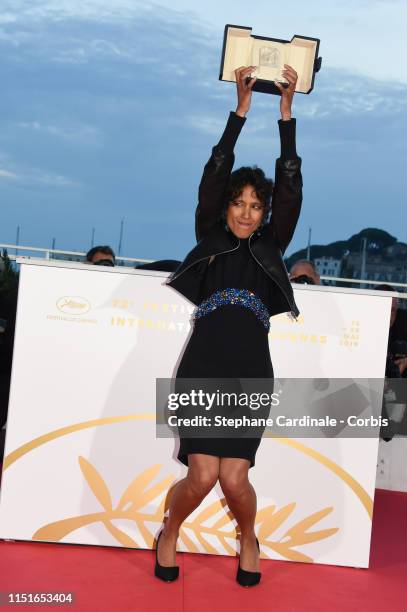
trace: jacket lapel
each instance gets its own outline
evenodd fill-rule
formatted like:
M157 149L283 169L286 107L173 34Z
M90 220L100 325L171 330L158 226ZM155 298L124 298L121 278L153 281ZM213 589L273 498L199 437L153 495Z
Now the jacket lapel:
M239 245L239 239L234 236L232 232L225 230L222 223L217 223L206 236L202 238L198 244L190 251L183 262L170 278L169 280L177 276L192 265L197 262L217 254L232 250Z

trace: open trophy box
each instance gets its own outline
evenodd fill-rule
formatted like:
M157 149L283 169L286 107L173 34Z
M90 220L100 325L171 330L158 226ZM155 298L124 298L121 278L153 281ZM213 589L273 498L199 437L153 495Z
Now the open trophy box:
M320 70L322 58L318 56L320 39L296 35L290 41L252 35L252 28L227 24L225 28L219 79L225 81L236 81L234 70L242 66L257 66L251 76L258 77L252 89L264 93L281 94L274 81L287 85L287 81L281 76L285 64L292 66L298 74L296 92L307 94L311 92L314 86L315 73Z

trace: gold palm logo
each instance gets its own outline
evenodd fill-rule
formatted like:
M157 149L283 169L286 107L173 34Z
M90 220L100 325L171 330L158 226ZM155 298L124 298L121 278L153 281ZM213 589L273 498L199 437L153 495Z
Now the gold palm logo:
M78 297L65 296L58 299L56 303L57 309L67 314L83 314L88 312L92 308L89 302L86 298Z
M143 548L144 544L139 543L111 522L115 519L129 519L135 522L147 546L153 548L154 536L146 527L146 523L154 523L161 524L170 500L171 490L153 513L143 512L143 508L165 492L176 479L169 475L150 487L151 482L158 474L162 466L159 463L148 468L134 479L123 493L115 509L110 492L102 476L92 464L83 457L79 457L79 464L86 481L104 511L64 519L43 526L34 533L33 540L37 540L57 542L75 530L100 521L116 540L125 547L136 548ZM313 562L311 557L297 550L296 547L303 546L332 536L338 532L338 528L331 528L314 531L308 531L333 511L333 507L326 507L310 515L286 530L282 537L274 540L269 539L288 519L297 505L293 502L277 510L275 505L264 507L257 512L255 524L259 525L258 538L263 548L262 557L269 558L264 551L264 547L271 549L287 559L294 561ZM209 505L191 521L185 521L180 531L180 537L189 552L201 552L187 534L187 530L191 530L205 551L211 554L219 554L217 550L205 539L205 535L215 536L229 554L234 555L235 551L227 540L239 537L232 523L233 516L228 510L210 527L204 524L228 506L224 498Z

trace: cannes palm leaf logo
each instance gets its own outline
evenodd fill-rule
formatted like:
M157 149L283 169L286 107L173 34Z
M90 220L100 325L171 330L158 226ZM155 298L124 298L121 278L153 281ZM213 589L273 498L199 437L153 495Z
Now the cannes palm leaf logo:
M175 479L172 475L164 477L155 484L151 484L159 473L162 466L158 464L150 467L136 477L125 490L115 507L109 490L102 476L92 464L83 457L79 457L79 463L83 476L103 510L85 515L67 518L45 525L36 531L33 536L34 540L58 542L74 531L85 526L100 522L115 539L124 547L136 548L153 547L154 536L145 525L154 523L161 524L169 503L169 497L166 493ZM312 514L288 528L284 528L284 523L289 523L296 506L294 502L278 509L273 505L258 510L255 521L258 526L258 538L262 548L262 557L269 558L265 550L269 548L285 558L295 561L312 562L314 559L295 548L331 537L337 532L339 528L329 528L313 531L309 531L333 511L333 507L326 507ZM219 550L211 542L217 541L229 555L235 555L235 550L232 544L238 535L233 524L233 516L227 509L227 503L224 498L209 505L193 519L185 521L180 531L180 537L188 551L218 554ZM137 540L115 525L113 520L126 519L135 522L142 540ZM157 506L155 501L161 496L162 500ZM282 535L276 537L279 530ZM153 512L149 505L154 505Z

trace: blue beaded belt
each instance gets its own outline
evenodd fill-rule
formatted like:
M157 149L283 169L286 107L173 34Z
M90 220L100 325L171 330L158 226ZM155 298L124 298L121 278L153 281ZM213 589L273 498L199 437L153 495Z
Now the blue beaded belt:
M271 315L259 297L252 292L246 289L241 289L228 288L217 291L199 305L193 316L194 321L214 311L220 306L234 304L248 308L254 313L269 332L270 324L269 320Z

